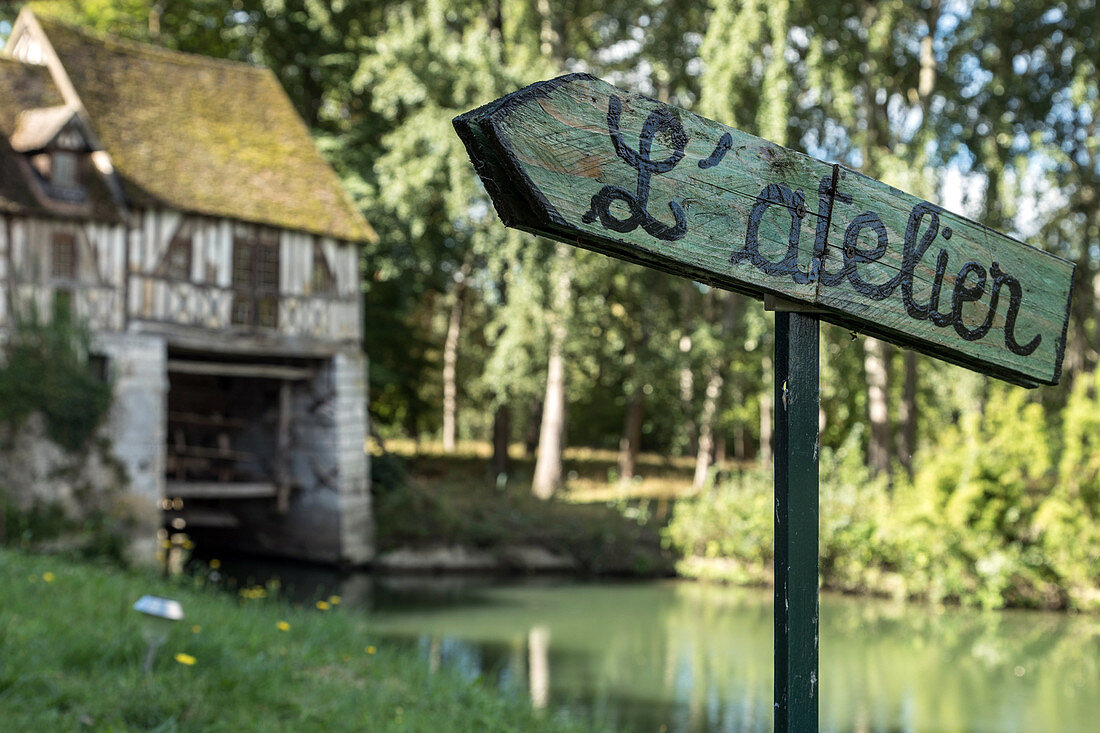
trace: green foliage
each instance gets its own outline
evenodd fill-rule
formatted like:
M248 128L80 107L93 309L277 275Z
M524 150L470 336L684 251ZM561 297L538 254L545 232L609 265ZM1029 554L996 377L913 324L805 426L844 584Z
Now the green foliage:
M769 470L754 468L733 475L694 499L679 501L665 534L666 539L685 559L700 558L717 561L726 580L742 583L770 582L772 576L773 546L773 477ZM859 436L856 431L837 452L826 448L821 459L820 512L819 544L821 573L826 585L851 590L861 589L864 573L870 568L881 569L883 558L873 551L877 521L886 514L886 479L872 479L862 461ZM705 564L687 562L682 568L692 574L703 573Z
M1063 432L1063 449L1056 482L1036 514L1035 523L1044 551L1052 557L1062 579L1062 583L1074 605L1100 607L1100 367L1077 379L1064 413Z
M0 369L0 421L12 431L16 430L31 413L40 412L45 419L47 435L60 446L70 451L83 450L106 414L111 402L111 387L90 369L87 352L89 336L86 330L61 317L48 324L33 321L17 325L4 349L4 359Z
M916 586L926 586L928 596L997 607L1004 605L1061 606L1066 602L1058 588L1056 568L1037 541L1035 518L1052 479L1052 450L1041 407L1030 401L1026 390L999 385L991 390L982 413L964 414L958 425L945 428L935 447L922 455L912 486L899 489L898 503L909 501L909 511L898 512L908 523L896 533L906 538L901 555L910 554L907 579Z
M1059 491L1048 491L1055 480L1050 439L1044 426L1042 408L1022 389L997 386L983 414L970 414L941 434L935 444L921 453L913 482L897 479L891 491L885 477L873 478L863 464L858 433L853 433L839 450L822 452L820 499L820 569L823 586L853 592L869 592L995 608L1010 606L1094 609L1100 607L1100 576L1097 572L1100 538L1093 513L1078 514L1073 481L1062 477ZM735 582L762 582L770 576L772 536L772 479L769 473L746 472L714 487L710 494L678 504L665 537L687 559L683 566L688 573L716 575ZM1067 433L1077 436L1097 411L1086 387L1074 392L1080 421L1067 419ZM1079 463L1071 457L1065 465L1072 472ZM718 561L709 567L699 559Z
M63 509L55 504L37 504L23 511L12 505L6 496L0 492L0 541L10 544L31 547L45 541L56 539L73 526L66 516Z
M116 567L126 567L129 562L126 555L128 538L132 529L130 518L99 510L89 510L83 520L77 521L68 516L63 508L55 503L38 502L25 509L15 506L0 488L0 544L31 550L48 547L67 559L91 559L107 561Z

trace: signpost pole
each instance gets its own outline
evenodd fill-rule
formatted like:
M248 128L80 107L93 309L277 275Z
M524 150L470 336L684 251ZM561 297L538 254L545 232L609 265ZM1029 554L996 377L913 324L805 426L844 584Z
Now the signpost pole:
M775 545L774 636L774 720L776 733L816 733L818 726L818 493L819 323L815 315L777 310L775 317L775 486L774 541Z

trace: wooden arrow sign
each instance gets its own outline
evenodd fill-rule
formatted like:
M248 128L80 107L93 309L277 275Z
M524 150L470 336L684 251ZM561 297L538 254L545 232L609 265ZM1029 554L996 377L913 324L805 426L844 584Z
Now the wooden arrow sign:
M774 296L812 307L825 319L1021 385L1056 384L1060 376L1075 265L848 169L829 164L649 98L618 89L589 75L577 74L537 83L456 118L453 122L504 224L756 297Z

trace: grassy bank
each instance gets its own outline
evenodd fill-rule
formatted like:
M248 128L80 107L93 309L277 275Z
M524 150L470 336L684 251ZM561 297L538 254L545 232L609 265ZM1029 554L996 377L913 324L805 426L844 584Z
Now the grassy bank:
M439 446L390 440L387 455L374 457L374 492L378 551L456 544L475 549L489 549L515 545L531 545L574 558L582 573L650 576L671 574L674 558L662 545L661 530L668 520L675 497L690 488L690 472L684 484L684 466L649 456L642 458L645 478L623 487L608 478L614 467L614 453L585 450L569 450L563 463L567 481L560 495L547 502L533 497L530 488L534 460L523 456L518 446L514 446L510 474L505 482L487 476L489 445L465 443L453 454L443 454Z
M1001 435L997 426L1030 409L1010 401L984 417L971 416L948 442L955 450L922 453L914 478L873 476L864 464L857 433L838 449L822 451L820 498L820 560L822 587L846 592L995 608L1008 607L1100 611L1100 538L1089 498L1100 493L1067 493L1078 458L1058 477L1032 424ZM643 455L638 462L638 480L618 482L614 452L575 448L565 452L565 485L553 501L542 502L529 495L533 463L515 445L507 484L495 486L486 475L490 447L471 443L445 456L436 444L395 443L392 449L404 466L408 480L394 491L376 490L381 548L446 541L477 547L523 542L574 554L588 572L634 574L666 572L672 563L681 576L744 585L766 585L772 583L773 479L769 467L722 465L718 480L698 496L691 489L692 464L688 459Z
M532 712L524 699L506 699L492 689L465 681L445 671L430 675L426 664L409 652L390 648L373 637L368 618L341 607L335 597L328 609L293 607L256 588L235 598L193 580L171 581L149 574L0 549L0 728L11 731L46 730L195 730L355 730L390 731L481 730L549 731L574 729L562 721ZM132 603L145 593L179 599L186 613L158 654L152 675L142 673L145 646Z

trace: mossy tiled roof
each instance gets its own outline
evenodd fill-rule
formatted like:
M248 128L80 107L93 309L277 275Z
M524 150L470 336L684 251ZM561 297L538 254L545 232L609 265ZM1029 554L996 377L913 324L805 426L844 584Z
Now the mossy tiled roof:
M8 142L16 127L19 113L24 109L58 105L63 101L45 67L33 66L5 58L0 58L0 207L3 212L17 212L24 211L38 213L41 207L27 185L26 174L19 166L17 155L11 148Z
M19 114L25 110L60 106L64 104L64 100L54 84L47 67L28 64L8 58L0 57L0 131L9 136L14 132Z
M102 146L108 152L130 200L137 206L161 206L327 235L346 240L367 241L376 236L345 192L335 173L319 153L308 131L271 70L91 34L47 18L38 20L71 79Z
M121 221L120 212L112 200L105 182L88 160L83 176L87 198L82 205L46 205L32 190L30 167L21 163L22 156L13 149L9 141L16 132L22 114L54 110L61 117L64 101L45 66L27 64L0 56L0 211L35 216L85 218L89 216L100 221ZM70 118L74 110L69 107L63 115Z

